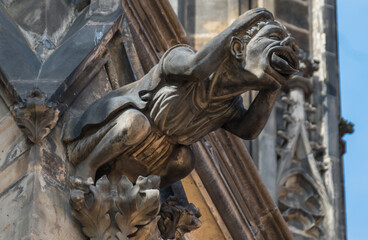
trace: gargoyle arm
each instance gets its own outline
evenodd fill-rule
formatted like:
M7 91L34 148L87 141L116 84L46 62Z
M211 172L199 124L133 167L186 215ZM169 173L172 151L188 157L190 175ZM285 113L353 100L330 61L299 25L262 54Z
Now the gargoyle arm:
M272 108L277 97L278 90L261 90L251 104L248 110L244 109L245 108L240 109L241 113L239 118L231 120L224 125L223 128L241 138L246 140L250 140L256 138L260 133L264 127L272 110Z
M170 77L177 79L184 79L192 81L201 81L205 79L218 69L220 65L229 54L229 49L228 49L231 37L247 29L261 19L273 19L272 14L265 9L255 9L246 12L242 15L227 28L208 42L196 52L190 50L184 51L178 51L174 48L166 57L164 68L165 74Z

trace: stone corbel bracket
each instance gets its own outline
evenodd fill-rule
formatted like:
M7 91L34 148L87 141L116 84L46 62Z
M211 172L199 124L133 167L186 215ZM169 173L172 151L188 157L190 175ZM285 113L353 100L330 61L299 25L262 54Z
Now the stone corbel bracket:
M24 100L12 106L11 110L14 117L18 125L23 131L31 142L35 144L41 143L44 138L48 135L55 126L58 120L59 116L59 111L56 103L51 102L47 100L46 94L42 92L38 87L34 87L27 96Z

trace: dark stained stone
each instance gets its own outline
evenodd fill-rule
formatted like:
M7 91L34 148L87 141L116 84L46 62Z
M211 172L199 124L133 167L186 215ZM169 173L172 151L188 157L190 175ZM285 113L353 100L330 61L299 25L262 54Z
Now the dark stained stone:
M326 0L326 4L330 5L334 7L336 7L336 0Z
M88 11L83 11L75 20L73 23L70 27L68 31L63 38L60 43L60 45L61 45L69 39L79 30L85 25L87 24L88 20L89 20L87 16L86 16Z
M29 0L25 1L19 0L14 0L8 5L7 10L9 14L17 23L22 28L26 31L30 31L37 34L42 35L46 27L46 10L47 0Z
M334 97L339 97L340 93L339 92L339 74L338 63L335 55L329 54L326 57L326 58L330 64L327 65L327 94Z
M336 22L336 13L334 8L330 8L326 7L323 9L324 15L324 27L326 34L326 39L337 39ZM326 50L332 53L337 53L337 41L326 41Z
M39 60L29 46L19 29L3 10L0 5L0 23L1 21L0 30L0 66L1 70L8 80L35 79L37 76L40 65Z
M300 31L299 29L288 26L288 30L291 34L296 40L296 41L300 48L304 50L307 53L309 53L310 49L309 39L309 35L308 32Z
M71 38L60 46L49 58L42 67L39 78L42 79L53 79L62 80L69 76L72 72L83 60L97 45L107 31L111 28L112 24L106 24L102 25L86 25L81 29Z
M48 95L52 94L55 90L62 82L61 80L47 79L43 79L45 80L26 80L10 81L17 93L23 98L29 93L31 88L37 87L41 89L41 91L42 91Z
M282 19L282 20L294 25L305 29L309 29L309 7L307 3L303 3L303 1L291 0L278 0L277 4L275 4L275 13L276 17Z
M73 1L71 0L64 0L60 1L48 0L50 2L47 4L46 19L47 19L46 26L46 30L51 36L55 33L57 34L56 35L62 34L64 32L58 33L55 32L59 31L61 27L62 28L64 24L74 18L74 9L71 3Z

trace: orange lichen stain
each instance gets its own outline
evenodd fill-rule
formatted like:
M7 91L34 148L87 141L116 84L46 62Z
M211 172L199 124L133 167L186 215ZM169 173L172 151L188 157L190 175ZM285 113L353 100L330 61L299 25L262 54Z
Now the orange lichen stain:
M59 173L56 177L59 181L63 182L65 181L66 169L64 165L63 167L59 167Z
M9 222L3 229L2 231L4 232L5 231L9 228L11 224Z

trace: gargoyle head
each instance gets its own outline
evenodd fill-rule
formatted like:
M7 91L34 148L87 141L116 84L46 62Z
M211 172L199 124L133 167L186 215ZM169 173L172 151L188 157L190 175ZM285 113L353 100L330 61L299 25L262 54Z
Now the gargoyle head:
M276 82L280 85L284 84L290 77L290 76L298 71L299 65L299 61L297 57L299 49L294 39L286 29L285 27L278 22L270 19L265 20L261 20L249 29L241 36L233 36L230 43L230 51L233 58L237 59L240 64L241 69L251 73L256 76L258 80L258 84L267 87L268 85Z

